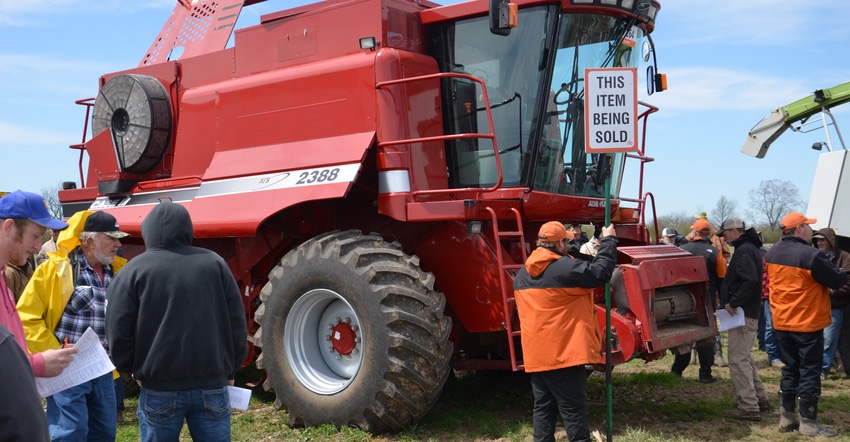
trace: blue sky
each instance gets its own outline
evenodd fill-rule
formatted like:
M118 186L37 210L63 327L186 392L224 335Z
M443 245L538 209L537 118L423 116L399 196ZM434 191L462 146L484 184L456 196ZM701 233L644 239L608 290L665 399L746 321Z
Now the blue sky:
M768 0L734 2L663 0L654 38L660 70L668 75L669 91L640 99L662 108L650 118L647 154L656 160L647 165L645 190L653 193L659 215L675 213L695 214L713 208L721 195L736 202L741 216L746 214L749 192L765 180L777 179L791 181L807 201L818 156L809 146L824 139L822 131L812 134L787 133L776 142L765 159L756 159L739 152L747 133L768 111L803 97L819 89L850 81L850 28L846 24L850 3L831 0L812 0L805 2L779 2ZM0 191L10 191L19 188L36 192L66 180L79 181L79 153L66 147L81 141L85 110L73 101L96 96L99 75L136 66L174 7L176 0L94 1L0 0L0 143ZM261 14L309 2L302 0L273 0L244 10L239 23L255 24ZM850 142L850 106L834 110ZM636 189L626 187L623 196L636 196ZM445 5L457 1L436 1Z

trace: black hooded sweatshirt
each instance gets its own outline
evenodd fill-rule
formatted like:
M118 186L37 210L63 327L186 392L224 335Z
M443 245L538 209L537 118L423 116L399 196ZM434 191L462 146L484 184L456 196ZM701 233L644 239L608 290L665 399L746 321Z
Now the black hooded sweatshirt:
M192 246L193 228L189 213L182 205L164 201L156 206L144 220L141 229L146 251L128 262L112 281L107 293L106 323L107 337L114 363L120 372L132 372L145 388L164 391L210 388L226 385L234 376L247 354L247 331L245 314L237 284L224 260L212 251Z
M755 229L750 227L736 240L729 244L734 247L734 252L727 268L726 276L722 281L720 294L722 306L728 303L733 308L742 307L747 318L758 319L761 313L762 282L764 263L760 249L763 244Z

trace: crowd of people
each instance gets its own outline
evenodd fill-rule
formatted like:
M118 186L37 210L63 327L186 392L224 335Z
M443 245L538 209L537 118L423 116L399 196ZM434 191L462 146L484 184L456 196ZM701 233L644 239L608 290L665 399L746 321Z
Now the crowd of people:
M131 373L141 390L137 412L141 440L177 440L185 421L194 440L230 440L229 388L247 353L247 328L238 286L224 260L213 252L192 246L193 232L190 214L183 206L165 201L155 206L140 225L146 251L129 261L120 256L121 239L128 236L109 212L84 210L63 221L50 216L40 195L16 190L0 199L0 265L6 276L0 279L0 389L18 400L0 402L0 440L115 440L123 399L123 381L118 372ZM730 419L758 421L771 404L751 353L762 323L765 330L763 341L772 365L782 370L779 394L780 431L796 431L805 436L833 436L838 432L819 423L817 417L821 384L837 355L849 357L844 369L850 374L850 322L844 313L850 306L850 253L840 249L834 229L811 230L817 220L793 211L781 220L782 239L767 249L762 235L740 218L728 218L715 230L703 215L694 220L686 237L671 227L663 229L661 243L676 246L704 259L708 276L706 292L713 308L744 317L743 325L728 330L728 368L738 404L723 414ZM550 221L539 229L536 247L516 276L513 287L522 328L523 363L530 376L533 399L534 441L553 441L556 419L561 414L570 441L589 441L586 366L603 363L592 290L610 281L616 265L618 240L614 226L596 226L591 237L579 225ZM57 377L71 364L76 353L75 343L92 329L117 369L46 397L46 411L36 390L35 377ZM700 383L714 383L715 344L703 341L696 346ZM679 377L691 362L691 353L677 354L670 371ZM52 240L41 243L49 229Z
M782 218L780 226L782 237L771 247L765 247L762 233L738 218L727 218L715 232L702 214L691 227L691 233L676 245L678 233L672 228L664 229L664 238L659 242L678 246L696 255L705 254L709 271L709 289L712 305L733 315L744 314L744 325L728 331L728 353L730 376L738 401L735 408L724 413L727 418L760 421L760 412L770 410L770 404L752 355L756 337L760 335L758 348L766 351L770 365L782 370L779 396L780 432L798 431L806 436L835 436L837 431L819 424L817 415L821 384L831 370L836 353L850 358L850 325L843 321L845 308L850 307L850 253L839 248L834 229L827 227L814 232L810 226L818 221L799 212L790 212ZM734 250L719 284L713 281L720 275L726 242ZM671 370L679 376L688 362L688 355L678 355ZM700 354L700 378L709 373L707 356ZM698 247L689 246L694 242L700 243ZM850 366L844 372L850 375Z
M811 225L818 221L793 211L781 220L782 239L768 249L761 233L738 217L726 218L715 231L704 213L695 219L688 235L682 235L674 227L663 228L659 243L678 247L704 259L708 276L706 291L710 304L732 316L743 315L743 325L728 330L728 363L730 378L738 401L735 407L724 412L726 418L761 422L761 413L772 409L752 353L764 314L771 315L767 337L777 354L771 365L782 369L779 397L780 432L798 431L804 436L835 436L837 431L819 424L817 416L822 377L830 369L836 350L840 356L850 340L842 339L850 321L844 321L844 310L850 303L841 298L850 294L850 254L838 248L834 230L825 227L813 235ZM555 423L559 413L563 419L569 441L591 441L588 426L586 365L600 364L602 360L599 350L600 339L591 290L611 280L616 261L618 239L614 227L597 228L590 239L577 223L568 227L553 220L540 227L536 246L514 280L514 295L523 332L521 336L525 369L530 375L533 398L534 441L554 441ZM697 342L695 351L699 364L699 381L708 384L716 381L711 367L718 364L715 356L721 349L718 333L717 342ZM670 371L679 377L691 362L691 352L676 355Z
M129 261L120 256L121 239L127 237L112 214L101 211L78 211L65 222L50 216L41 195L16 190L0 199L0 267L6 271L0 285L0 390L17 400L0 401L0 440L55 441L114 441L123 406L124 381L117 373L131 373L141 390L137 413L142 441L177 440L185 421L194 440L230 441L230 402L228 389L247 354L247 327L238 286L222 257L208 250L191 246L193 232L191 219L185 207L168 202L159 203L142 222L142 236L147 250ZM77 354L76 342L89 330L93 331L117 368L46 397L46 411L36 388L35 377L59 377ZM41 244L49 228L52 240Z

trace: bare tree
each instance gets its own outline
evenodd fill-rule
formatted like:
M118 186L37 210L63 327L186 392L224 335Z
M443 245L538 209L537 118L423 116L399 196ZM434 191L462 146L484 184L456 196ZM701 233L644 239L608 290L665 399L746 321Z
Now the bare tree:
M736 214L737 204L735 201L730 199L725 196L721 196L718 200L709 219L712 225L719 226L722 222Z
M61 188L61 183L56 183L56 184L41 189L41 195L45 201L49 212L54 218L61 219L63 218L63 213L61 204L58 196L58 192Z
M758 188L754 189L749 192L750 207L753 211L752 220L753 225L759 224L755 218L759 217L773 230L778 228L781 218L789 212L797 210L803 203L797 188L792 182L782 180L774 179L761 182Z

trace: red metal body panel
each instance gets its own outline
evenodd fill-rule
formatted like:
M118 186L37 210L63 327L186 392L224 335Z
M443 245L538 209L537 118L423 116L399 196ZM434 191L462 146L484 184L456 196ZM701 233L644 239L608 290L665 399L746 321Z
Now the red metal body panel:
M448 304L469 333L500 331L504 329L504 319L502 296L498 273L498 267L492 247L487 241L488 235L473 235L466 232L466 223L454 222L441 223L438 229L414 250L423 262L423 266L436 275L440 275L438 282L439 288L446 296Z
M166 60L173 49L178 48L182 50L184 56L189 57L206 53L210 51L223 49L231 34L243 4L243 0L220 0L211 4L203 3L196 7L193 2L182 0L181 7L175 8L169 20L142 60L140 66L155 64Z
M378 142L410 139L416 137L437 137L443 135L443 124L440 106L440 87L438 79L431 79L387 86L376 91L377 110L376 117L377 121L394 121L398 123L389 125L383 124L378 126ZM411 191L448 188L444 142L436 140L426 142L380 146L379 151L379 171L402 169L410 171ZM376 58L375 69L375 81L379 82L431 74L439 71L432 57L393 50L381 50Z
M716 336L716 325L705 291L705 286L708 276L704 259L672 246L648 246L644 247L624 247L620 249L620 260L631 260L631 264L621 264L628 302L629 317L633 315L630 321L617 326L618 335L627 335L623 331L624 326L636 327L645 352L649 354L656 353L656 357L662 357L666 349ZM693 294L697 303L694 316L687 321L668 322L660 321L656 316L654 306L658 291L667 288L677 288ZM623 352L624 360L629 360L633 356Z
M485 82L467 73L441 72L436 59L427 53L426 25L486 13L489 2L477 1L442 7L426 2L395 0L332 0L263 16L260 24L235 32L235 47L223 50L219 33L203 44L187 40L183 58L163 62L164 40L139 68L103 75L100 87L121 74L145 75L159 80L168 92L173 120L169 147L158 165L143 174L120 171L108 129L82 145L91 158L84 188L61 192L61 201L69 207L109 210L133 237L127 240L128 257L141 252L140 225L152 206L165 198L185 205L193 218L197 244L223 255L246 294L245 305L251 327L260 291L277 261L304 241L331 230L360 229L400 243L405 253L417 255L423 271L431 272L447 301L447 312L454 319L457 366L509 368L518 336L505 331L520 330L510 296L514 273L534 244L536 230L546 221L601 223L605 218L605 199L548 193L524 187L503 187L500 173L492 187L450 188L446 141L451 137L489 139L496 170L502 169L494 130L481 128L477 134L446 134L443 83L450 76L460 77L481 89L481 96L466 102L473 109L479 101L487 105L474 111L492 127L493 121ZM627 294L611 317L617 342L612 356L617 364L637 357L656 358L666 349L716 333L703 310L687 325L657 324L653 305L657 290L676 288L701 298L706 274L703 261L679 250L662 248L624 249L619 258ZM637 208L621 208L623 200L610 200L622 246L648 243L649 236L643 224L645 201L639 199ZM173 36L169 27L181 20L195 20L178 8L161 35ZM374 50L359 48L359 38L375 37L380 45ZM98 185L129 181L121 191L98 191ZM603 329L605 309L600 287L595 300ZM390 190L382 179L393 173L401 185ZM218 5L238 15L240 1ZM551 2L520 0L521 6Z

